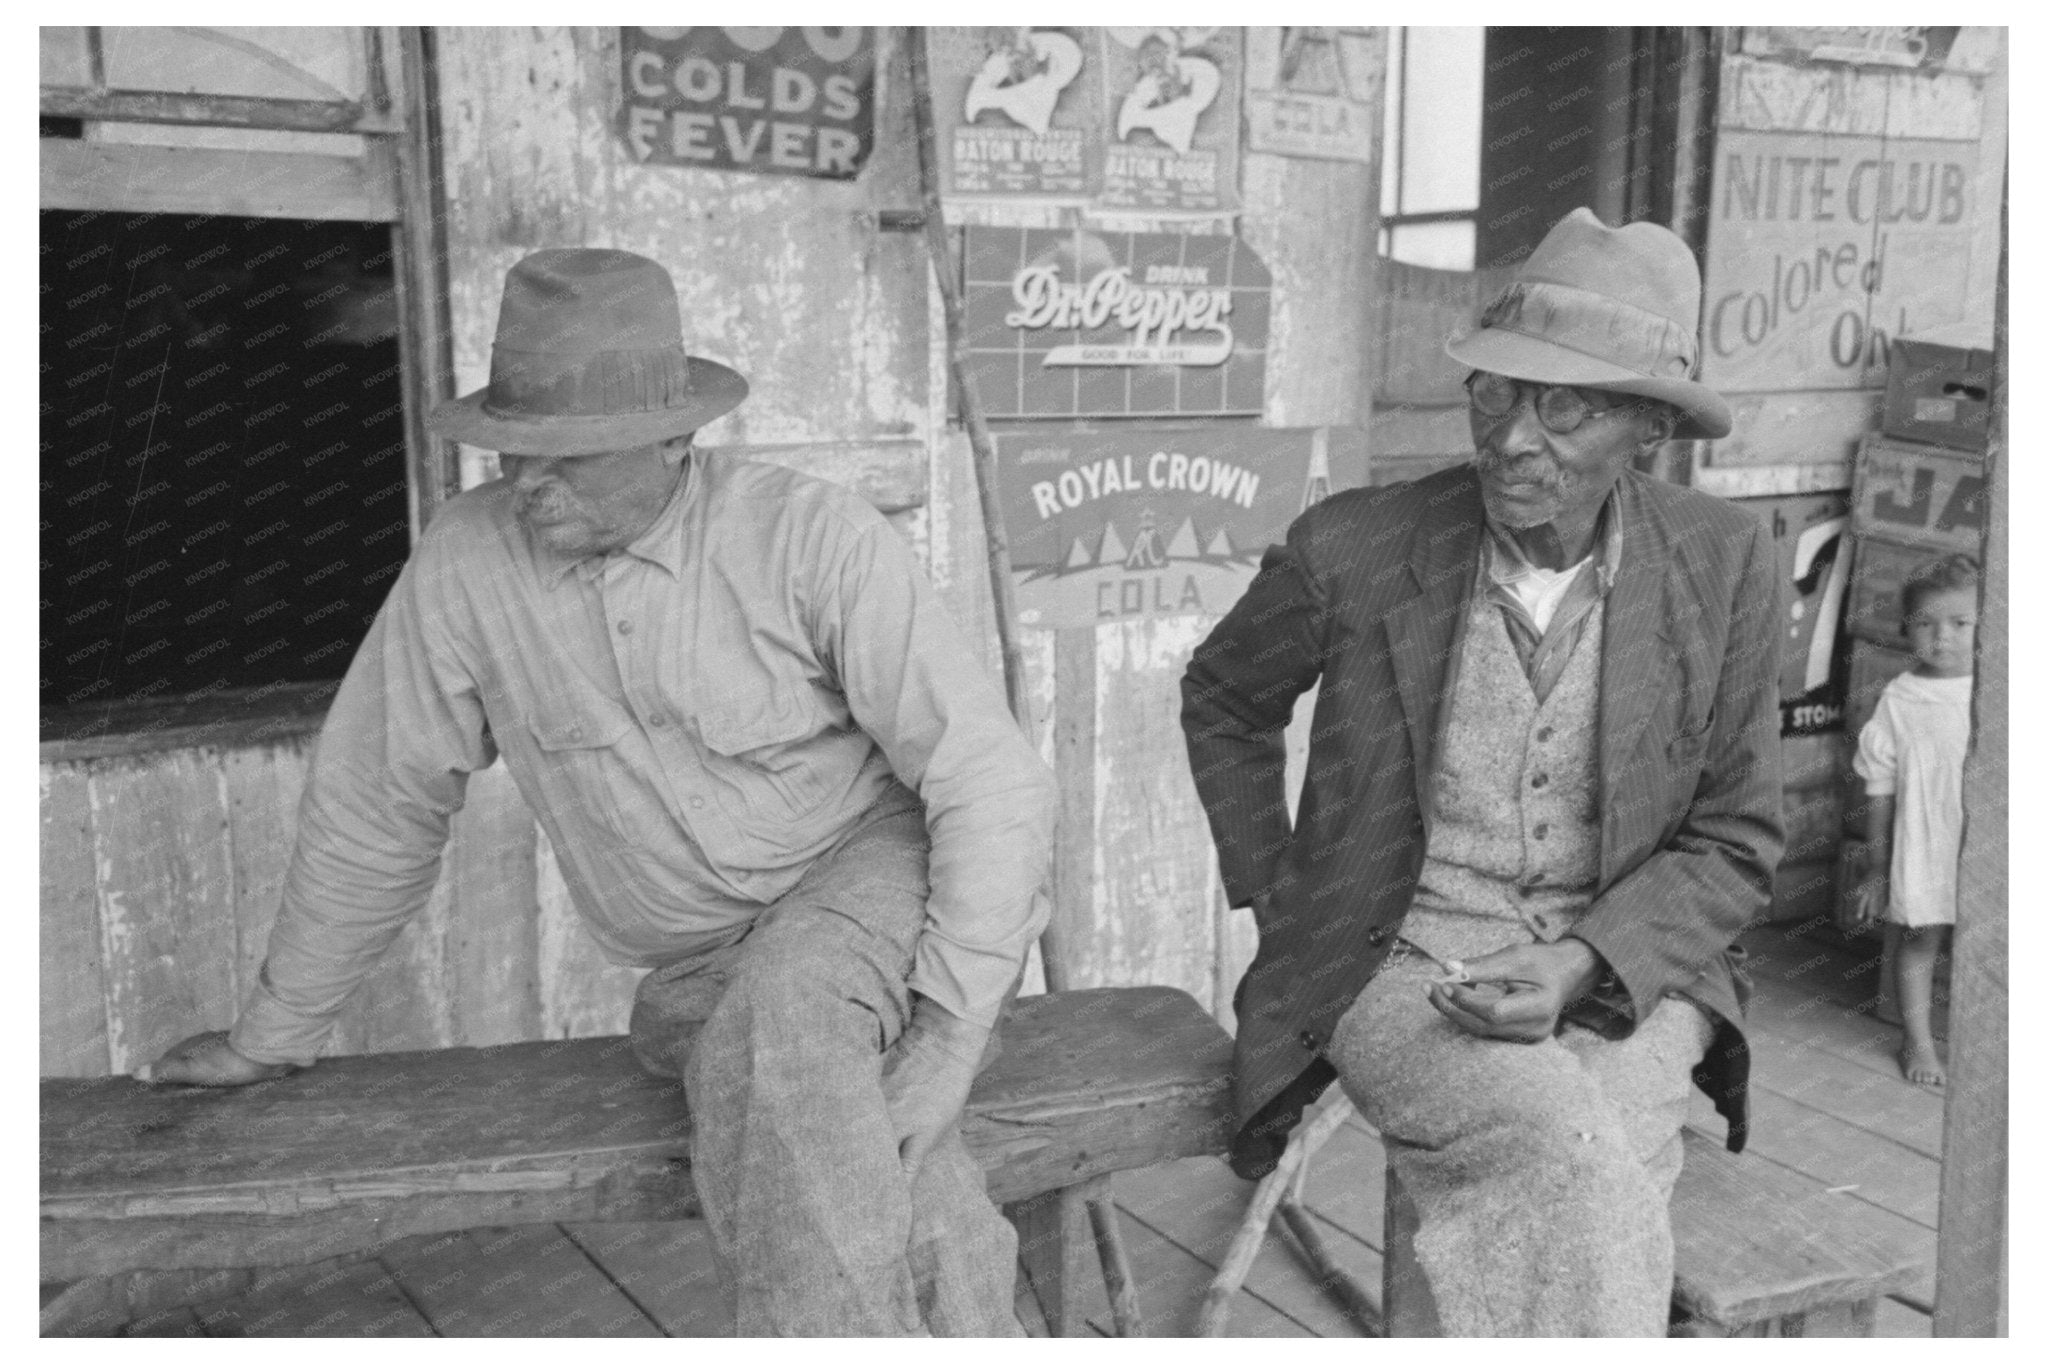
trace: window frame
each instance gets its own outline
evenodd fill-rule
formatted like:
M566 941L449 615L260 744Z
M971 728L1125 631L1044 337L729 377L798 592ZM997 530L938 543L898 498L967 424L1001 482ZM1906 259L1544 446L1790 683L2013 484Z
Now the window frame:
M88 85L40 85L40 112L44 118L302 133L344 133L362 136L365 152L358 158L321 151L244 152L47 138L40 140L40 208L114 212L224 212L242 216L337 218L389 223L399 318L399 377L406 455L409 535L413 544L442 504L460 490L456 447L428 430L426 415L454 389L446 237L438 207L445 199L435 94L432 29L423 27L363 26L364 94L360 100L319 100L121 90L107 86L102 28L85 27ZM224 689L217 693L51 707L41 712L41 758L46 763L204 745L257 743L317 729L337 681ZM274 171L266 213L190 202L193 159L247 161L256 156Z

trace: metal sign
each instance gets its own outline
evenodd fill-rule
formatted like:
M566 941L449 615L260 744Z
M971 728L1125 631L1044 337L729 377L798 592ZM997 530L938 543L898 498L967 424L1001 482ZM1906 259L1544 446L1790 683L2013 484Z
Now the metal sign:
M965 255L969 364L990 417L1257 415L1262 409L1272 281L1266 266L1243 242L1228 236L969 227Z
M1212 427L1181 429L1133 427L1103 432L1004 433L997 437L1001 500L1023 624L1044 627L1076 627L1134 618L1223 612L1243 594L1266 547L1284 538L1289 523L1334 486L1356 482L1366 463L1362 431L1350 428Z
M1379 155L1379 117L1384 94L1383 31L1318 27L1257 27L1246 30L1246 123L1249 149L1283 155L1373 163Z
M1851 527L1858 536L1873 536L1922 548L1927 557L1950 552L1982 553L1986 525L1987 491L1983 463L1971 456L1915 444L1866 437L1859 457Z
M1839 491L1779 497L1746 499L1740 504L1766 519L1774 534L1787 603L1779 686L1782 734L1788 737L1840 731L1842 727L1845 676L1842 623L1850 582L1848 497Z
M875 56L873 30L862 27L693 27L622 27L622 136L637 162L830 179L857 177L874 146Z

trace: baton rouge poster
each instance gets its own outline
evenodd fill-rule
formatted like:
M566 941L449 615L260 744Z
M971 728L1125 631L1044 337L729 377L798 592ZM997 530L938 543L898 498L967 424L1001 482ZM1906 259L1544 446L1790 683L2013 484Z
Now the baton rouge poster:
M1333 463L1343 484L1365 464L1362 432L1355 428L1209 428L1128 427L1106 432L1009 432L996 436L1000 496L1022 624L1045 628L1068 628L1136 618L1225 612L1245 591L1267 546L1282 540L1292 519L1331 491Z
M937 27L927 30L943 194L952 220L1007 225L1052 225L1061 210L1159 218L1228 216L1238 211L1238 134L1243 76L1242 34L1238 28Z
M968 364L989 417L1148 417L1258 415L1263 407L1272 282L1266 266L1243 241L1224 235L969 227L966 231L965 270Z
M861 27L695 27L622 27L621 38L623 101L619 128L630 152L638 162L828 179L853 179L865 164L874 146L875 46L872 29Z

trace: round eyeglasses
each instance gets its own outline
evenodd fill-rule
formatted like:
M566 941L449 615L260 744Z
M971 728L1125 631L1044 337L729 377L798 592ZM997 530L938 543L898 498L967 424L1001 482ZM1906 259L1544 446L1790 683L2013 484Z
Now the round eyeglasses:
M1568 385L1530 383L1492 372L1476 371L1465 381L1472 406L1484 416L1495 419L1506 418L1518 408L1525 390L1534 393L1534 407L1540 423L1553 434L1569 434L1589 420L1626 404L1594 404L1581 389Z

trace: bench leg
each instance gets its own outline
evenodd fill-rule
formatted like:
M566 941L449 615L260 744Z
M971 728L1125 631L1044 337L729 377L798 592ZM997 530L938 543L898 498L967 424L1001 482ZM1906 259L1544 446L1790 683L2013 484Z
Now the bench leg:
M1088 1204L1098 1257L1110 1300L1114 1324L1118 1338L1143 1338L1145 1333L1137 1302L1134 1279L1122 1240L1117 1210L1111 1194L1108 1176L1103 1176L1099 1195L1089 1199Z
M1087 1183L1053 1191L1005 1206L1004 1210L1018 1231L1019 1257L1044 1313L1050 1335L1057 1338L1084 1335L1090 1273L1095 1272L1085 1193Z
M1384 1194L1382 1307L1385 1335L1389 1338L1441 1337L1442 1331L1431 1289L1414 1258L1413 1243L1420 1216L1389 1165Z
M1085 1336L1087 1310L1094 1301L1092 1279L1099 1273L1106 1288L1118 1337L1143 1336L1133 1277L1122 1240L1107 1175L1005 1206L1004 1211L1018 1231L1019 1256L1053 1337Z

